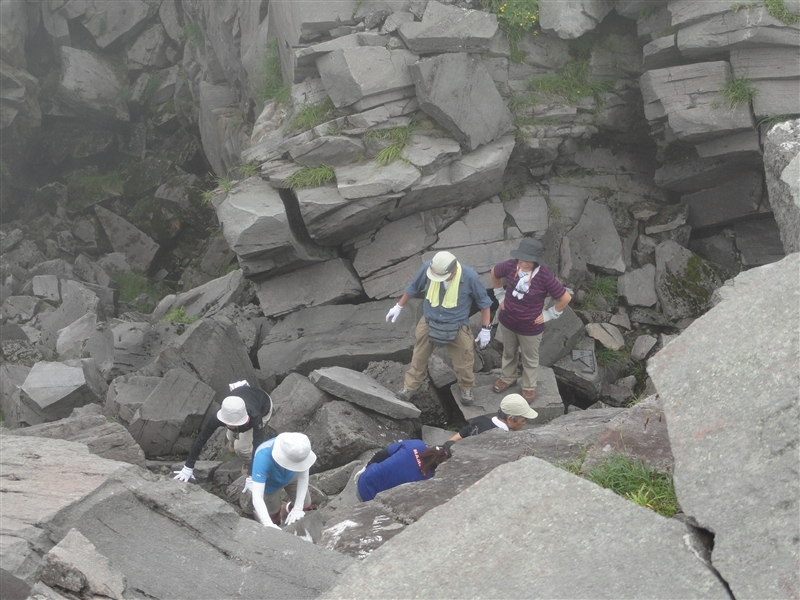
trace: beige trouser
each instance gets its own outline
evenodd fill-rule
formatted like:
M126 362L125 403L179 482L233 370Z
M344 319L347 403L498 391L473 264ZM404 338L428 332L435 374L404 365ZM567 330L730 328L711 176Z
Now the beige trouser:
M297 474L295 474L291 481L282 488L270 494L264 496L265 502L270 516L279 514L282 503L282 492L285 490L291 502L295 501L297 489ZM309 492L307 490L303 508L309 507L311 504L311 500Z
M537 385L539 358L539 350L542 334L527 336L516 334L501 324L497 327L502 339L503 347L501 378L506 383L513 384L517 378L517 353L520 352L523 366L521 386L523 390L535 390Z
M473 369L474 359L473 340L469 327L465 325L458 332L455 339L447 347L459 385L464 390L472 389L474 385L474 376ZM416 340L410 365L404 380L404 388L415 392L421 385L427 373L428 360L435 349L434 345L430 343L427 323L424 317L419 322L415 331Z
M246 462L251 462L253 453L253 430L252 428L244 432L239 433L228 429L226 431L226 440L234 444L234 451L236 455ZM271 410L268 415L263 418L262 423L266 426L272 414Z

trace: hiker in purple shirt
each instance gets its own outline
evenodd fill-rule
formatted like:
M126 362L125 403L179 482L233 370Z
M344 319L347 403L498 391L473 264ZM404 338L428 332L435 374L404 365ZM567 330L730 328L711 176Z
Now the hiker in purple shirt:
M522 373L521 394L527 402L535 400L539 359L539 349L545 322L559 318L572 297L544 264L544 249L542 243L532 238L523 238L517 250L510 253L513 258L493 266L491 273L495 296L499 303L499 332L504 346L500 379L496 380L493 386L494 393L502 393L517 382L517 351L521 353L523 366ZM543 310L545 301L548 294L557 300L555 306Z

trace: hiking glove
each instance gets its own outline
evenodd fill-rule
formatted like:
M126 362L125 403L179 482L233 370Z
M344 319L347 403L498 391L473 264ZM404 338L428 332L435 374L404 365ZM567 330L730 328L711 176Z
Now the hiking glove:
M401 312L403 307L397 303L395 306L390 309L386 316L386 321L394 323L397 319Z
M188 482L191 478L192 480L196 479L193 473L193 469L185 466L179 471L173 471L176 475L173 479L184 482Z
M561 312L557 311L554 306L547 309L543 312L543 319L545 323L551 320L556 320L561 316L563 311Z
M502 288L493 288L493 290L495 298L499 304L502 304L505 298L506 292L505 288L500 287Z
M477 337L475 338L475 342L479 342L479 345L481 349L485 348L489 343L491 339L491 331L488 329L484 329L482 328L479 333Z
M251 490L253 482L251 477L247 477L245 483L242 493L243 494Z
M295 522L301 519L306 515L302 508L293 508L286 517L285 522L286 525L290 525Z

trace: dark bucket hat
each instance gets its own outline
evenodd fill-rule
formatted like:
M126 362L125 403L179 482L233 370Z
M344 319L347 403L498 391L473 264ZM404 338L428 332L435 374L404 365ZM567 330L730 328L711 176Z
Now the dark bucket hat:
M528 262L534 262L542 266L546 266L544 259L544 248L541 242L533 238L523 238L520 243L518 249L510 252L510 255L514 258Z

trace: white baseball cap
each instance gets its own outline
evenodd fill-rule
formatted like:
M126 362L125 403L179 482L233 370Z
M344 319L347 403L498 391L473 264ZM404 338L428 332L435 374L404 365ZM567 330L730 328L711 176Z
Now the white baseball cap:
M248 417L244 400L240 397L236 396L228 396L223 401L220 409L217 413L217 418L223 423L230 426L240 426L244 424L248 421Z
M433 258L430 265L427 270L427 275L430 280L440 282L447 280L455 270L457 265L457 259L452 253L445 251L439 251Z
M527 419L537 419L538 413L530 407L527 401L520 394L509 394L501 401L500 410L507 415L518 417L524 417Z
M293 432L280 433L275 440L272 451L272 457L278 465L288 470L299 472L309 469L315 462L317 458L316 454L311 450L310 440L305 434Z

